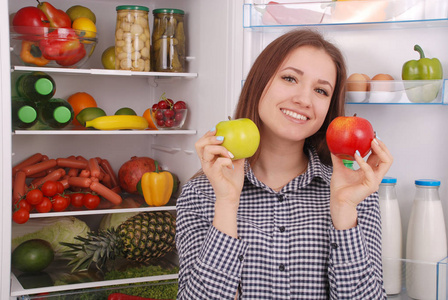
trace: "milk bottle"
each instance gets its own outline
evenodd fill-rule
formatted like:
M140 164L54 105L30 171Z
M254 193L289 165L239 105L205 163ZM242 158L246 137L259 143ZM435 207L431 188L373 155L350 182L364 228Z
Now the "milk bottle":
M388 177L384 177L378 190L382 227L382 252L383 274L383 280L387 295L399 294L402 286L402 264L401 260L402 256L402 235L401 218L398 201L396 194L395 187L397 180L396 178Z
M437 262L441 260L447 256L447 240L444 217L439 192L440 181L429 179L415 180L416 191L409 222L408 227L406 254L407 261L406 266L406 287L408 295L412 298L425 300L446 299L446 282L437 277Z

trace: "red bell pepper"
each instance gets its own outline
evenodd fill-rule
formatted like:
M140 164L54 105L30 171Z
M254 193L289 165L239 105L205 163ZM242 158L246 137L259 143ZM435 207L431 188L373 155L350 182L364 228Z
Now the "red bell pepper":
M78 53L75 55L69 58L61 60L58 60L56 61L59 65L64 66L72 66L74 65L83 59L86 54L86 52L85 48L83 44L82 43Z
M80 51L85 50L76 33L73 29L69 28L58 28L46 35L39 43L39 48L41 49L43 57L49 60L66 60L78 55Z

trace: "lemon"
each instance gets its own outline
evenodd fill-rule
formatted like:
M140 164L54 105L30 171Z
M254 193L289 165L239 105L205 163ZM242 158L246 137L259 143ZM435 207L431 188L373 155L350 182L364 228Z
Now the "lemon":
M132 108L125 107L118 109L115 113L115 115L137 115L135 111Z
M72 22L78 18L82 17L86 17L93 21L94 24L96 24L96 17L94 13L88 8L80 5L75 5L71 7L66 11Z
M94 22L88 18L86 17L79 17L73 21L72 28L76 30L79 30L80 32L76 33L80 36L86 38L95 38L97 30Z
M115 69L115 48L114 46L110 46L102 53L101 60L102 64L105 69Z

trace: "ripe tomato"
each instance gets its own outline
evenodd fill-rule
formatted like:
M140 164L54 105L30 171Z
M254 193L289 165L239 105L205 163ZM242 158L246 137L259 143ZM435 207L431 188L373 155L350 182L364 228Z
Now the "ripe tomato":
M32 189L34 190L30 190L26 195L26 200L29 204L34 205L38 204L42 201L43 197L43 194L41 190L37 189Z
M29 211L24 208L20 208L20 209L14 212L12 216L13 221L17 223L17 224L21 224L26 223L29 219Z
M97 195L89 194L85 194L83 198L84 206L89 209L94 209L99 206L100 201L100 197Z
M70 194L70 196L71 204L75 207L82 207L84 204L83 200L84 196L84 194L82 193L72 193L74 194Z
M55 195L59 192L58 189L58 183L59 182L50 180L45 182L44 182L41 188L41 190L44 196L51 197ZM62 193L63 191L63 186L62 188Z
M33 207L33 206L28 203L25 199L22 199L15 203L15 206L16 204L18 209L23 208L29 211L31 211Z
M69 199L65 196L60 195L58 194L52 198L52 206L53 210L59 212L63 211L68 207L70 203Z
M44 197L42 201L38 204L35 206L36 210L40 213L45 213L51 211L52 207L52 204L50 199L46 197Z
M57 187L57 191L58 189L57 193L60 194L62 194L63 193L65 189L64 190L64 186L60 181L56 181Z

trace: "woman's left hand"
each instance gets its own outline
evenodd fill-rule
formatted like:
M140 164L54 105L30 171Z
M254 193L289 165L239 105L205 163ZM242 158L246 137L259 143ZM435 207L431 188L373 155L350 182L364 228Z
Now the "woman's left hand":
M344 165L342 160L332 154L333 172L330 189L331 190L330 203L330 210L333 224L336 229L348 229L357 226L357 213L356 208L358 204L371 194L379 189L379 185L389 169L393 161L393 157L383 142L375 138L371 144L372 152L366 161L359 155L355 153L355 159L360 168L354 171L349 169Z

